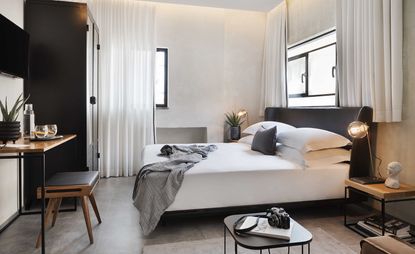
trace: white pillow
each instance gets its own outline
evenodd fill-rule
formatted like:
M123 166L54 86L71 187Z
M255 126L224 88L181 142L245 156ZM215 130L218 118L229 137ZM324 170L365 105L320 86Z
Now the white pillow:
M285 159L290 160L299 164L303 166L310 167L314 167L324 165L330 165L338 163L351 161L350 160L351 151L346 149L340 148L336 148L314 151L303 153L293 148L282 145L277 147L277 155Z
M280 133L284 132L294 130L297 128L295 127L284 123L273 121L264 121L256 123L252 125L251 125L245 129L242 133L245 134L255 135L255 134L259 129L264 128L262 129L267 129L277 126L277 137Z
M343 147L347 145L351 144L350 140L338 134L325 130L314 128L296 128L295 130L279 133L277 141L282 144L296 149L303 153L313 151L332 148L336 148Z
M255 135L248 135L244 137L243 137L238 140L238 143L244 143L250 145L252 145L253 140L254 136Z

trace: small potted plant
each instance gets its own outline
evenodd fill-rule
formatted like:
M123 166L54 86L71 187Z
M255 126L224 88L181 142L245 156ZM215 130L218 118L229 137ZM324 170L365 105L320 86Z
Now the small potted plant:
M237 114L233 112L225 114L226 118L226 122L230 127L230 139L232 140L236 140L240 139L241 131L240 126L243 124L242 117Z
M7 96L4 103L0 100L0 109L2 116L2 121L0 121L0 143L6 144L9 140L14 142L21 137L20 128L20 123L17 119L20 111L23 105L24 105L28 98L25 100L23 99L21 94L16 101L9 111L7 100Z

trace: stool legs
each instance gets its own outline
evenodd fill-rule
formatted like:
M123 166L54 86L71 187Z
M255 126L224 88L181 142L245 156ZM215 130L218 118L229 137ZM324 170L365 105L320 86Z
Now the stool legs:
M87 201L88 197L86 196L82 196L81 198L81 202L83 211L86 224L89 238L90 239L90 243L93 244L94 240L93 239L92 228L90 218L88 203Z
M96 216L99 223L102 223L102 221L97 207L94 195L92 192L89 197L89 199L90 201Z
M53 214L52 227L54 227L59 211L60 206L62 201L62 198L57 198L53 211Z
M45 218L44 223L46 229L46 227L53 213L54 207L56 206L57 200L56 198L52 198L51 200L50 198L47 206ZM38 235L38 237L36 243L36 248L39 248L42 240L42 236L40 232Z

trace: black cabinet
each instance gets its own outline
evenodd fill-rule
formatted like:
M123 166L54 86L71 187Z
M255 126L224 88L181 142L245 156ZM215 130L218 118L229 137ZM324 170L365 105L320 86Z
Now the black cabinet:
M25 29L30 35L29 60L29 77L24 83L24 96L30 96L28 103L32 103L34 107L36 124L58 124L58 134L77 134L77 141L70 146L66 146L46 155L47 159L46 172L47 177L56 172L69 171L98 170L98 125L97 118L98 96L98 82L99 40L98 29L85 4L81 3L38 0L26 0L25 5L25 16L24 25ZM25 203L33 201L35 196L35 189L40 183L39 172L36 162L26 158L24 162L25 190Z

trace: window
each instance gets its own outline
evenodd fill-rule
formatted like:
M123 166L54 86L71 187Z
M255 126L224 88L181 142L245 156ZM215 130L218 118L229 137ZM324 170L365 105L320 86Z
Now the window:
M156 54L155 77L155 99L156 107L165 108L169 107L168 106L168 52L168 48L157 48Z
M336 60L336 32L332 31L300 44L292 47L288 49L287 81L288 107L305 106L336 106L336 80L335 76Z

